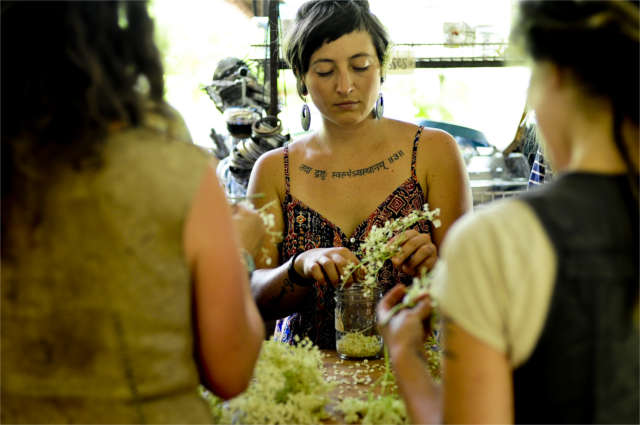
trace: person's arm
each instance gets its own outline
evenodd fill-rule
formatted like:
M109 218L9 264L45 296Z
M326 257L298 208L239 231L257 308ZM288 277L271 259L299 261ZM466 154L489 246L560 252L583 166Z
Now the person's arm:
M455 139L447 133L437 130L431 130L427 135L423 134L419 145L423 151L422 155L418 154L418 158L421 162L419 169L426 170L426 179L428 196L427 201L431 210L439 207L440 211L439 219L442 226L434 229L432 241L439 248L453 223L465 213L472 210L472 198L467 171Z
M390 355L398 389L405 403L407 411L412 423L440 423L442 414L440 387L432 379L427 370L427 365L422 350L425 333L423 322L427 320L431 312L430 300L425 297L412 308L399 311L392 319L388 319L394 305L401 301L406 292L404 285L400 284L390 290L379 303L377 310L378 323L386 323L385 327L380 325L380 330Z
M299 259L294 266L298 275L289 276L290 261L280 264L277 241L267 236L264 240L261 252L255 259L256 268L251 278L251 291L263 317L266 320L278 319L292 313L308 294L313 283L303 279L296 279L301 273L301 263ZM266 153L254 164L248 187L247 195L252 197L255 207L273 216L273 232L279 235L283 235L284 227L281 195L284 191L283 154L282 149L277 149Z
M512 423L513 419L513 398L511 368L506 354L498 351L469 334L446 317L443 324L443 338L442 387L435 383L426 369L426 363L421 350L425 336L423 324L431 313L430 302L426 297L413 308L401 310L380 329L390 354L399 391L406 405L408 413L413 423ZM378 323L384 323L393 306L400 302L406 291L403 285L396 285L381 301L378 307Z
M185 253L194 283L194 302L198 352L205 384L217 395L225 399L230 398L245 390L251 378L264 336L264 325L250 293L247 271L240 259L237 237L234 233L230 209L213 170L211 166L207 171L193 202L185 224L184 239Z
M506 354L493 348L464 330L445 316L443 326L443 360L442 364L443 376L443 417L445 423L490 423L495 424L514 423L512 371Z
M358 262L357 256L344 247L330 248L319 248L306 251L297 256L293 265L290 259L281 265L276 242L267 237L263 246L263 255L256 257L256 268L251 279L251 290L262 315L267 320L280 318L297 311L300 305L313 289L313 283L339 285L341 273L349 262ZM285 192L282 187L284 182L282 150L274 150L263 155L254 166L249 183L248 194L253 197L256 208L263 208L268 205L264 211L274 216L274 232L282 236L284 229L281 193Z
M422 181L426 182L427 202L431 210L440 209L439 218L441 225L433 230L432 235L422 233L412 230L404 232L401 236L404 240L401 245L401 251L391 259L393 264L405 273L415 276L420 275L422 269L431 270L436 263L438 256L438 249L441 245L451 225L464 214L472 209L472 203L471 192L465 165L455 140L445 132L431 129L423 135L419 145L422 151L417 154L420 161L418 170L425 170L426 176Z

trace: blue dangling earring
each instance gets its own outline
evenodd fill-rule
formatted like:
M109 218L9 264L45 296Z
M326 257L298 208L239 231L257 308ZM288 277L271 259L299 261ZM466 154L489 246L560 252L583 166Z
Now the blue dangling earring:
M382 93L379 93L379 95L376 101L373 112L374 118L378 120L382 118L384 111L384 102Z
M302 108L301 117L301 125L304 131L309 131L311 119L310 110L308 106L307 103L305 103Z

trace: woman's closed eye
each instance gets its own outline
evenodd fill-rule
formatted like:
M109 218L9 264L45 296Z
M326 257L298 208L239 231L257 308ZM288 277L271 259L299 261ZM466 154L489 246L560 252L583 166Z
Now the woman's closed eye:
M351 68L355 71L358 72L364 72L368 70L372 64L372 60L369 57L365 56L358 56L360 57L353 58L353 59L350 63Z
M313 72L314 70L315 74L321 77L325 77L330 75L332 74L334 70L334 66L328 63L321 63L314 67L313 68Z
M316 71L316 74L321 77L327 77L333 74L333 70L328 70L330 71ZM366 72L370 67L369 65L361 67L353 66L352 65L352 69L357 72Z

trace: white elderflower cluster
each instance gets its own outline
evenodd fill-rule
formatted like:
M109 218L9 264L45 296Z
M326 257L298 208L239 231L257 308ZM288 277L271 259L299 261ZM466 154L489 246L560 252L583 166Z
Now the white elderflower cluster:
M385 362L383 375L379 378L370 390L368 395L367 400L351 397L345 398L338 404L337 409L344 415L346 423L354 423L359 422L363 424L406 424L409 420L404 402L397 393L397 388L394 376L391 370L389 356L386 347L384 353ZM379 394L375 395L374 391L379 387Z
M201 387L201 394L208 400L216 423L225 424L237 423L248 424L316 424L329 419L327 408L331 409L330 393L341 381L328 382L325 378L326 371L323 366L322 352L307 339L302 341L298 340L299 344L294 346L274 341L265 341L255 368L252 382L245 392L232 400L224 402ZM334 405L335 412L343 413L345 423L380 424L408 424L408 417L404 403L398 394L388 355L385 349L385 365L376 365L383 371L383 375L369 388L366 394L361 393L359 397L339 397L340 401ZM356 365L370 371L369 361L365 360Z
M346 398L338 404L338 408L344 415L347 424L360 423L364 425L383 424L404 424L408 423L408 417L404 402L396 395L382 395L376 396L370 395L367 401L356 398Z
M377 286L377 276L384 263L395 255L400 251L400 246L403 242L402 237L397 237L390 243L391 239L412 227L412 226L421 221L427 220L431 221L434 227L440 227L441 223L437 218L441 210L437 209L430 211L426 203L421 210L415 210L406 216L393 221L387 221L384 226L379 228L374 225L370 232L358 250L357 254L361 262L357 265L351 263L346 267L341 279L343 285L353 274L359 268L364 269L364 277L361 283L365 288L371 288Z
M296 346L274 341L264 341L254 372L254 377L247 390L236 398L224 403L209 392L205 394L209 402L215 419L217 423L270 424L315 424L328 417L325 407L330 400L329 395L335 384L327 382L323 375L322 352L306 338Z

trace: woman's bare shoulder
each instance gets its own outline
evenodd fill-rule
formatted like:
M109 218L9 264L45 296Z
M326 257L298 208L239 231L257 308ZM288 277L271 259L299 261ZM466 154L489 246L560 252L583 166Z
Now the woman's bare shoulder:
M447 132L439 129L424 127L421 134L419 145L420 151L427 152L429 154L421 156L431 158L442 156L452 156L457 157L459 154L459 149L456 140Z
M279 163L281 168L284 162L284 152L285 146L268 151L263 154L256 163L256 165L260 164L261 167L277 167ZM307 148L308 144L312 137L311 135L305 135L298 138L286 145L290 156L293 151L295 156L295 152L303 151Z
M413 141L421 126L410 122L392 119L387 119L387 124L388 134L393 136L394 139L408 140ZM449 134L440 130L427 127L422 127L420 134L420 145L423 141L430 140L428 141L435 140L436 141L431 143L447 143L453 140L455 142Z
M385 120L387 124L387 128L388 134L394 135L394 138L398 138L403 139L410 138L412 139L417 133L419 126L409 122L389 118Z
M278 165L279 163L282 168L284 160L284 147L279 147L266 152L261 155L254 165L254 169L262 169L272 171L279 166Z

